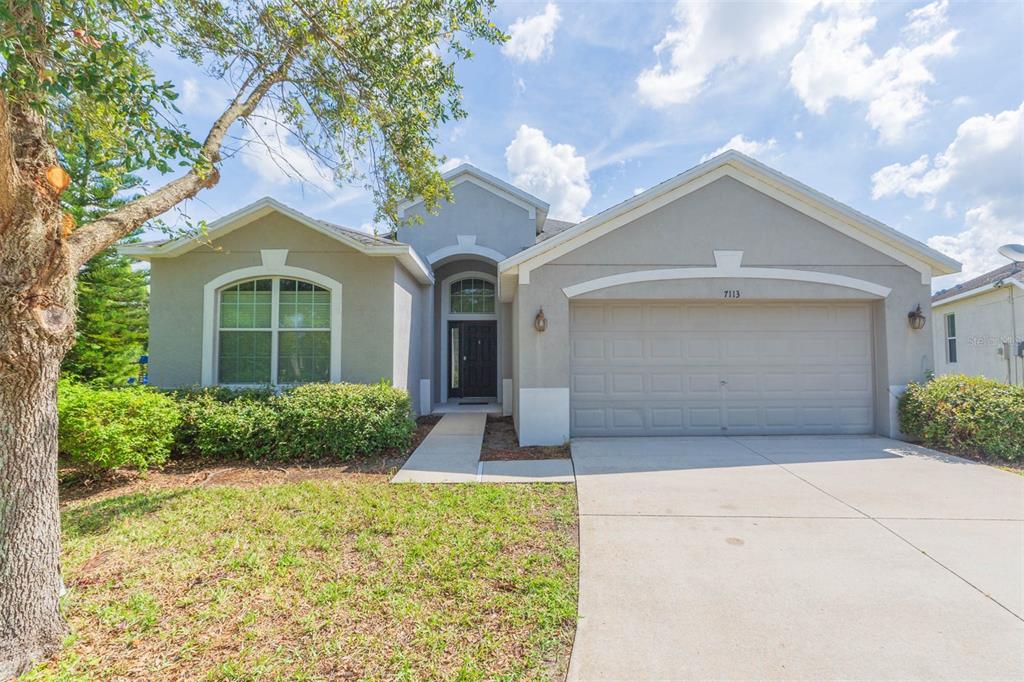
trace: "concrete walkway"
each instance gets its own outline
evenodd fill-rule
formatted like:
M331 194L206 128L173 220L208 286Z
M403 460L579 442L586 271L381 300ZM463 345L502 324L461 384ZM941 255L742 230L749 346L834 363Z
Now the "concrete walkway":
M572 463L570 459L549 460L479 461L487 415L483 413L451 412L442 417L393 478L392 483L505 483L574 482Z
M1024 477L879 437L579 439L572 442L580 509L581 585L578 628L569 671L569 680L841 679L1024 680Z
M394 477L392 483L464 483L477 481L479 459L487 417L486 413L471 413L460 412L445 414L429 433Z

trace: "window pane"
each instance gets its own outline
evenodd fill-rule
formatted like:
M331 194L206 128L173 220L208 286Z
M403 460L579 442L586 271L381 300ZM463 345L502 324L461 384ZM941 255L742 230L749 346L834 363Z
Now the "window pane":
M955 319L955 314L946 314L947 337L951 338L956 336Z
M476 278L469 278L453 283L450 288L450 312L457 314L491 314L495 313L494 292L494 285L490 282Z
M330 332L291 331L279 333L278 383L294 383L330 380Z
M279 297L279 324L282 329L328 328L330 324L330 291L303 281L282 279Z
M244 281L223 290L220 295L220 306L219 319L221 328L269 328L271 324L271 294L272 280L268 279Z
M949 339L947 342L947 347L948 363L957 363L957 356L956 339Z
M219 333L218 383L263 384L270 383L271 332L267 331L252 332L248 331L223 331Z

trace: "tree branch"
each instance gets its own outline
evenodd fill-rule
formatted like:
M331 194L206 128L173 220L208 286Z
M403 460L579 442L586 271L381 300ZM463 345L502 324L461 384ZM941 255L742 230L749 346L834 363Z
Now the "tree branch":
M132 232L149 220L164 213L183 201L193 197L203 189L214 186L220 180L217 165L221 160L221 146L231 126L239 119L251 115L273 85L286 80L295 52L289 52L283 62L273 71L268 74L245 96L246 87L253 79L253 73L248 76L236 96L212 126L201 148L200 156L206 164L197 164L186 174L167 183L155 191L128 203L107 215L77 229L66 240L70 260L76 270L98 253Z

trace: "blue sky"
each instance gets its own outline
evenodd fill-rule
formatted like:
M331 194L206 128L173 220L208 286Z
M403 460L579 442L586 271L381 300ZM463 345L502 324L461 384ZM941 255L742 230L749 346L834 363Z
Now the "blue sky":
M964 275L936 280L937 288L1005 263L994 251L1000 243L1024 241L1024 2L950 3L940 0L930 3L625 3L597 2L500 3L493 19L513 35L505 47L478 44L475 58L457 68L469 117L438 130L438 151L455 162L468 161L551 202L552 216L578 221L681 172L721 149L738 149L964 262ZM374 207L359 188L334 188L286 135L272 135L274 153L253 148L225 162L220 184L184 206L191 220L214 219L268 194L316 217L370 230ZM206 78L200 70L160 54L157 72L178 83L183 114L194 135L201 138L230 91L226 85ZM306 178L289 177L274 160L284 158Z

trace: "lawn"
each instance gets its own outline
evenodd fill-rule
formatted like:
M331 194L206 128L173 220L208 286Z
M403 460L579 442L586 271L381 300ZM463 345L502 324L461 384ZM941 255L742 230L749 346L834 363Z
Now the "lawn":
M567 485L467 486L391 485L374 476L350 476L337 479L251 486L172 487L70 501L63 506L65 578L70 590L63 604L72 631L59 658L35 669L26 679L361 679L378 680L429 679L487 680L552 679L564 674L575 628L578 563L575 490Z

